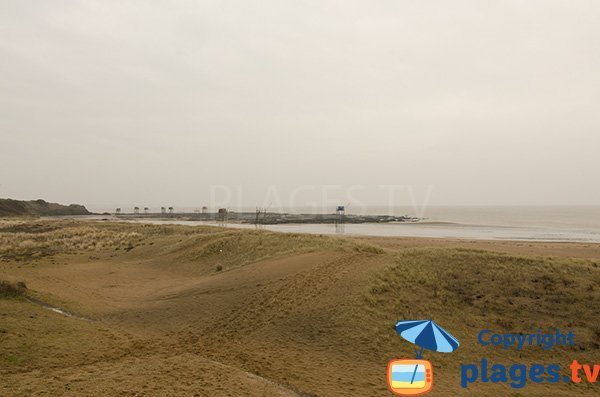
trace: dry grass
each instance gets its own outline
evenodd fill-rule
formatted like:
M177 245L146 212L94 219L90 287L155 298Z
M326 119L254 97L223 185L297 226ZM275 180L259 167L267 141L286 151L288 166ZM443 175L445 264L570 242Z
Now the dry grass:
M448 368L435 385L452 391L459 370L458 363L476 363L483 357L503 363L557 362L565 368L574 357L584 362L596 362L600 350L597 311L600 306L600 265L598 261L542 257L521 257L484 251L460 249L411 249L400 253L392 263L374 277L364 296L365 305L368 309L371 326L363 332L363 340L368 340L373 354L383 356L412 356L414 346L402 340L392 329L396 321L404 319L432 319L448 329L462 342L461 348L451 355L430 353L426 356L442 368ZM519 352L478 345L476 337L479 331L489 329L499 333L522 333L551 332L556 329L575 332L577 346L556 348L548 351L537 348L527 348ZM561 384L552 389L553 395L569 395L569 386ZM578 390L586 396L594 389L589 385L580 385ZM522 395L540 395L540 390L528 388ZM476 386L473 393L483 393ZM488 384L487 391L494 391Z
M122 333L113 332L97 324L58 315L42 307L25 300L6 300L0 300L1 321L0 326L0 376L13 373L22 373L38 369L49 370L53 368L62 368L78 365L85 365L111 357L116 358L126 354L135 355L136 351L134 343L129 341ZM12 395L6 390L2 390L0 384L0 395Z
M600 302L600 263L596 261L550 258L538 258L520 257L483 251L459 249L425 249L421 250L409 250L400 254L388 268L375 279L367 297L370 306L377 307L388 301L396 302L394 309L398 315L408 318L453 312L458 308L462 310L468 309L471 316L486 320L511 316L515 312L535 312L536 316L527 321L507 320L497 324L504 331L514 331L539 325L540 317L568 320L569 326L584 324L589 327L593 321L592 313L596 310Z
M294 254L326 250L350 251L371 254L382 254L383 250L371 244L326 236L317 236L305 234L283 234L260 230L247 230L197 226L193 227L174 225L154 225L130 223L67 221L0 220L0 261L33 261L58 254L88 254L99 255L133 251L132 255L151 258L168 257L175 260L187 271L191 271L195 274L209 274L216 270L227 271L257 261L273 257L281 257Z
M30 223L5 221L0 223L0 259L7 260L29 260L59 253L73 253L83 251L99 251L107 249L123 249L141 240L142 234L136 231L101 228L65 221L40 222Z
M87 315L98 322L62 317L21 299L0 299L0 363L9 376L0 394L32 395L42 390L51 390L50 395L167 395L254 396L277 395L271 384L248 374L255 374L307 396L389 396L383 377L388 358L414 357L414 347L397 336L392 326L400 319L434 319L459 338L462 347L451 355L426 352L436 371L435 395L512 396L546 396L597 395L591 385L529 386L520 394L504 385L475 385L467 390L458 387L459 363L473 363L484 357L498 363L559 363L565 367L574 357L583 362L598 362L600 328L596 322L600 298L600 261L568 258L529 257L453 247L447 241L443 248L409 248L388 239L382 250L377 239L343 238L212 227L158 226L128 223L62 221L14 221L0 223L0 237L9 244L0 248L5 261L0 268L0 275L10 280L25 280L32 293L55 297L57 305ZM488 328L498 332L533 332L555 328L576 333L576 346L551 350L527 349L520 352L480 347L476 342L477 331ZM223 389L223 374L238 373L239 389ZM20 241L31 241L28 247L20 247Z
M332 237L321 237L305 234L285 234L266 231L254 231L235 229L219 229L218 233L191 235L172 248L179 262L195 263L198 269L205 269L208 273L209 269L231 270L258 261L274 257L283 257L291 255L318 251L331 250L346 252L355 251L375 253L384 252L375 247Z

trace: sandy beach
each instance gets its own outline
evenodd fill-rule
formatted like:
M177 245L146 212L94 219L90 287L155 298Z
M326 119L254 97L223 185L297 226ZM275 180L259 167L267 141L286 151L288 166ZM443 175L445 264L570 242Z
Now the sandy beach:
M4 395L125 396L388 396L384 372L388 359L414 356L414 348L395 333L393 326L398 319L434 317L462 341L461 348L451 355L431 352L427 355L438 371L432 396L459 395L485 396L518 395L508 384L477 384L459 389L460 363L477 362L482 357L502 363L558 362L566 368L573 359L594 363L600 351L596 315L600 297L600 244L550 243L381 237L338 237L237 229L64 220L30 220L1 221L0 279L27 284L26 296L0 299L0 393ZM571 330L577 334L577 346L549 351L538 349L515 351L477 345L477 331L486 328L505 333L558 328ZM594 396L598 392L594 384L528 384L526 396ZM68 316L39 305L40 301L73 315Z

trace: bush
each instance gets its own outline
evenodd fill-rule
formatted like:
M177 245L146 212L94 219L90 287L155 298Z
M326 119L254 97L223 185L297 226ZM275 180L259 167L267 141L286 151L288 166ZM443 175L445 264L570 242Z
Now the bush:
M11 283L11 282L0 280L0 298L14 298L24 296L27 288L24 282Z

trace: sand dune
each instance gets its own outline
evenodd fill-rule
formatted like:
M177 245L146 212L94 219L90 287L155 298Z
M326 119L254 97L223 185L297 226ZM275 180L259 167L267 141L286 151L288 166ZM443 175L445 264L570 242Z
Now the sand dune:
M475 385L468 389L458 388L458 365L485 356L499 361L554 362L568 364L573 357L593 362L599 351L596 314L600 296L600 256L596 245L545 244L501 242L476 242L416 239L325 237L203 227L161 226L45 220L46 231L41 233L36 221L28 221L14 232L0 228L2 242L0 279L26 281L30 295L91 319L87 321L66 317L24 300L0 299L1 395L136 396L388 396L384 372L388 359L414 356L413 346L402 341L391 328L397 319L435 317L465 343L454 355L429 354L438 371L433 395L517 395L506 385ZM481 349L472 339L481 327L510 331L558 327L575 329L579 338L577 349L548 352L537 350L520 353ZM574 385L530 385L523 396L571 396ZM578 395L597 395L597 385L576 385Z

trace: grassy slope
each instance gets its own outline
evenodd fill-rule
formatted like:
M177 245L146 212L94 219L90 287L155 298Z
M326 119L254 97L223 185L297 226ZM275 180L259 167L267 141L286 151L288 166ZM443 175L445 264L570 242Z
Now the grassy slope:
M289 396L293 394L286 390L260 378L191 353L168 350L154 340L134 335L98 322L87 322L58 315L24 300L0 300L0 378L0 396L91 396L142 395L163 396L224 395L223 390L230 390L237 395L248 395ZM255 389L266 394L255 394Z
M600 267L598 262L547 257L520 257L483 251L456 249L416 249L400 253L389 267L378 274L365 298L374 326L372 330L372 350L392 356L402 350L406 356L411 354L410 346L400 342L396 336L388 331L387 326L397 319L432 318L447 327L463 343L458 351L450 355L430 353L425 356L445 371L439 371L436 388L450 392L456 388L459 363L479 363L480 358L509 365L513 363L559 363L563 368L563 375L568 373L568 365L574 359L589 363L598 362L600 327L597 320L597 311L600 304ZM483 347L476 342L476 335L480 330L489 329L499 333L537 332L538 328L546 332L557 328L565 332L572 331L576 334L576 346L546 350L536 347L528 347L519 352L515 350L506 351L499 347ZM571 395L575 391L588 395L596 395L598 386L580 385L576 387L559 384L549 389L544 385L531 385L522 391L512 391L506 386L478 385L470 388L475 395L496 390L501 395Z
M458 389L459 362L475 362L482 357L507 364L514 362L556 362L566 366L574 357L584 362L598 361L600 330L597 325L600 273L597 260L517 256L478 250L424 247L417 249L397 247L386 239L379 249L377 241L225 229L104 223L13 221L0 226L0 278L23 279L41 296L86 313L96 321L88 322L62 317L21 300L0 300L0 358L10 386L27 385L32 390L43 390L45 385L34 380L32 369L53 376L52 389L60 392L69 384L73 395L114 395L115 390L147 395L192 395L195 390L202 395L286 395L287 391L246 373L256 374L308 396L387 396L383 373L389 358L413 357L414 351L391 328L398 319L433 318L450 330L463 342L460 349L451 355L428 353L436 371L435 390L429 395L505 395L509 396L597 395L597 386L533 385L519 392L499 385L477 385L467 390ZM558 328L576 331L577 346L547 352L530 348L520 353L478 346L474 338L480 329L489 328L501 333ZM237 383L229 394L222 383L222 373L236 373Z

